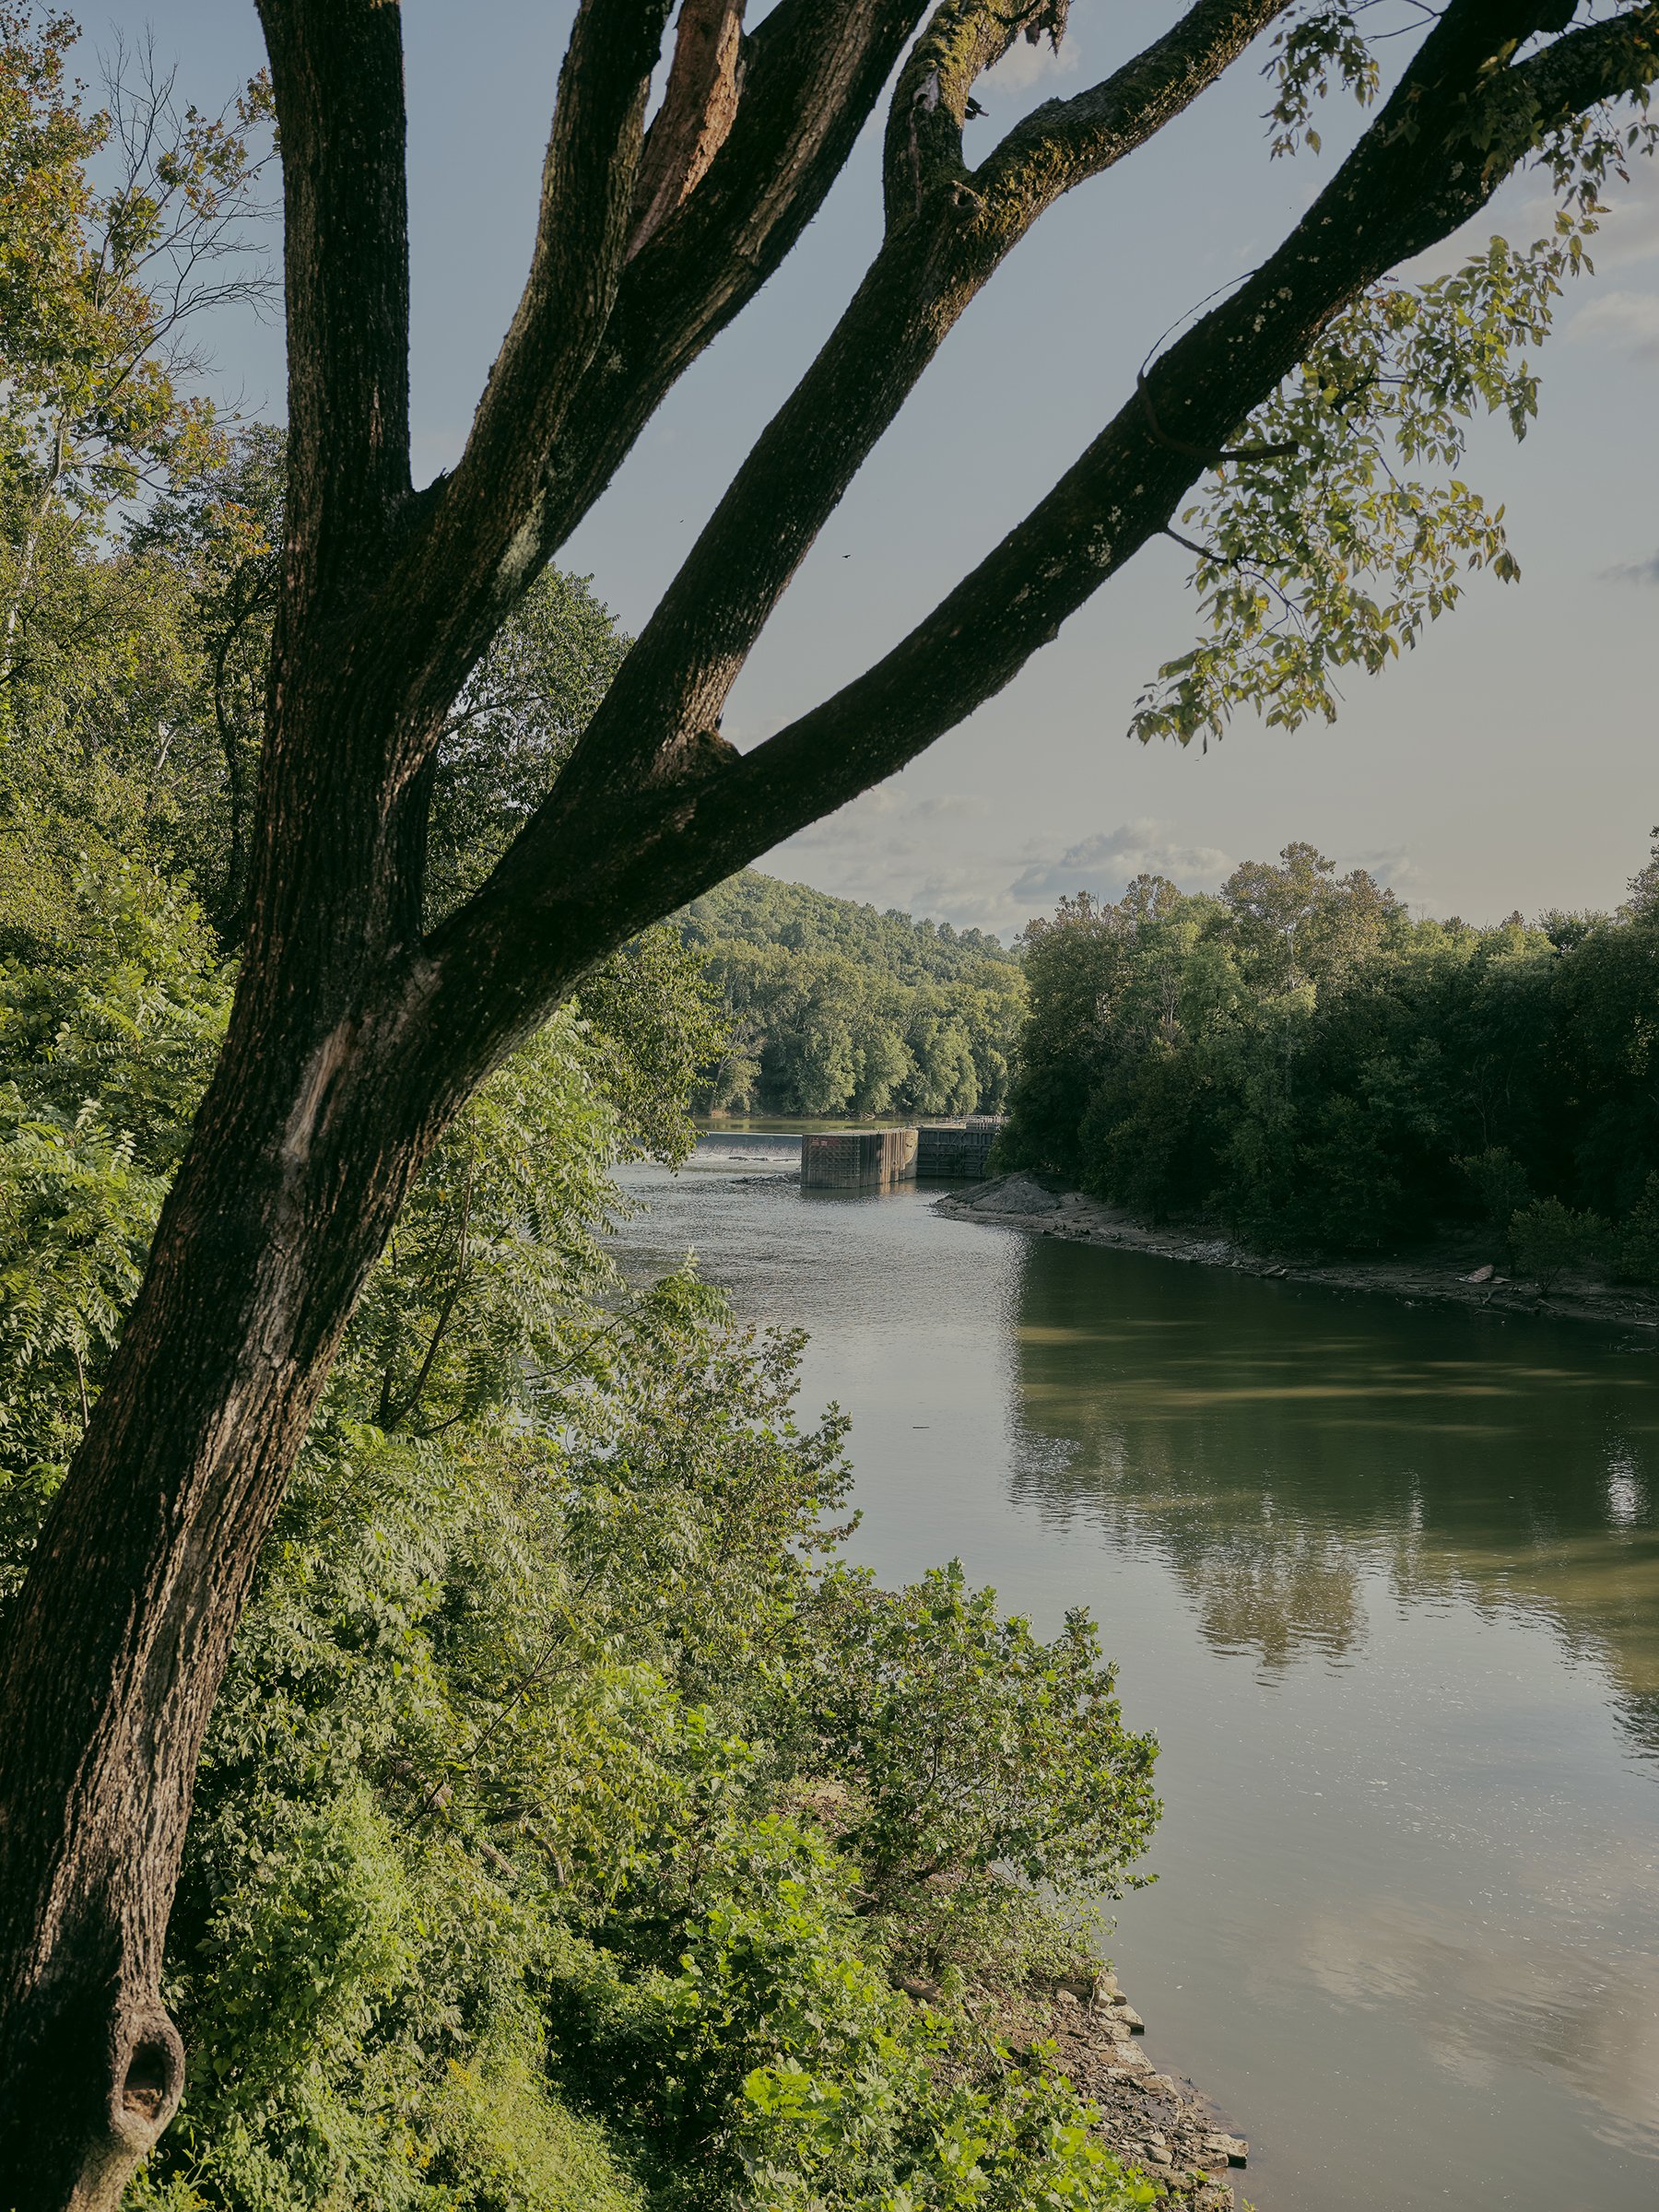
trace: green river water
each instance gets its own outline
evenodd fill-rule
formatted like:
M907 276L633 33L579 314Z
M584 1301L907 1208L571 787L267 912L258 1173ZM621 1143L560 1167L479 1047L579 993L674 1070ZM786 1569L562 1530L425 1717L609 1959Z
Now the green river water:
M679 1176L642 1167L626 1178L642 1210L622 1230L629 1269L665 1269L690 1248L744 1315L808 1328L804 1410L835 1398L853 1414L859 1559L894 1580L951 1557L1045 1627L1079 1603L1100 1618L1130 1722L1159 1733L1164 1818L1148 1862L1158 1884L1124 1900L1109 1947L1160 2066L1193 2077L1252 2145L1241 2189L1263 2212L1401 2212L1463 2205L1556 2212L1651 2212L1659 2203L1659 1363L1652 1348L1565 1324L1453 1313L1312 1290L942 1218L914 1185L880 1197L800 1192L786 1144L758 1135L707 1142Z

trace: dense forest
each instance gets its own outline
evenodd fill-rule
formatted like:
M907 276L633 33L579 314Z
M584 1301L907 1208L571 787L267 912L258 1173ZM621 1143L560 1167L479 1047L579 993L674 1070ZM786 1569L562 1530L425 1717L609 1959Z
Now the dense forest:
M1456 919L1418 919L1361 869L1342 876L1309 844L1287 846L1278 863L1241 865L1216 896L1185 894L1162 877L1139 877L1115 904L1071 898L1024 936L1031 1009L1002 1152L1010 1162L1049 1171L1155 1218L1212 1216L1257 1244L1359 1250L1401 1247L1448 1231L1486 1236L1494 1253L1548 1283L1564 1268L1588 1261L1644 1281L1659 1270L1659 836L1653 860L1632 879L1628 900L1614 914L1557 913L1481 928Z
M814 1115L948 1114L999 1112L1006 1101L1013 1054L1026 1004L1019 962L994 937L834 898L749 870L693 902L677 921L682 941L699 950L724 1009L728 1041L703 1075L697 1101L705 1111Z
M182 2110L124 2200L133 2212L500 2212L1113 2207L1146 2202L1041 2052L1017 2065L992 2031L1009 1993L1078 1969L1091 1904L1129 1879L1155 1820L1152 1740L1125 1728L1091 1624L1077 1615L1046 1642L947 1566L896 1592L838 1561L848 1484L843 1420L796 1417L797 1338L748 1332L689 1274L630 1291L608 1253L619 1161L685 1154L693 1080L725 1047L697 953L660 928L615 959L488 1084L438 1147L360 1302L260 1570L208 1735L169 1942L166 1996L189 2051ZM0 13L0 309L7 353L0 414L0 1622L98 1395L225 1028L242 929L251 798L260 771L285 451L277 428L227 424L176 382L161 343L184 298L250 187L262 92L207 122L146 77L92 114L68 76L70 28ZM549 571L490 652L452 716L432 791L434 917L478 881L602 696L623 646L585 585ZM126 149L135 164L106 192L88 166ZM970 970L1018 973L975 945ZM955 987L932 971L895 991Z

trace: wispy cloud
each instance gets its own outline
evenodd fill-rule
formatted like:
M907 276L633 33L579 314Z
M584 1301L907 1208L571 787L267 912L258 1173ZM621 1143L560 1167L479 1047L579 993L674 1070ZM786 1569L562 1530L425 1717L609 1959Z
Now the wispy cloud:
M1135 876L1144 873L1164 874L1188 890L1215 888L1231 870L1231 858L1216 847L1185 844L1171 834L1171 825L1144 818L1085 838L1056 855L1032 857L1009 888L1009 897L1028 913L1053 903L1062 896L1086 890L1100 898L1117 898Z
M1659 360L1659 294L1615 290L1598 295L1572 319L1568 335L1577 342L1594 342L1618 349L1641 360Z
M900 778L878 787L773 850L759 864L770 874L808 883L833 895L1011 937L1035 916L1052 912L1061 898L1085 890L1101 900L1115 900L1140 873L1162 874L1188 892L1217 889L1230 873L1239 856L1182 837L1175 822L1142 817L1070 841L1058 835L998 845L994 809L982 796L973 793L911 794ZM1405 896L1411 896L1420 871L1404 845L1332 854L1341 871L1361 866Z
M982 89L994 95L997 92L1021 92L1036 85L1076 73L1082 53L1075 37L1066 35L1056 51L1045 32L1034 42L1018 37L1000 63L982 80Z
M1659 550L1651 556L1638 561L1618 564L1600 571L1600 581L1659 587Z

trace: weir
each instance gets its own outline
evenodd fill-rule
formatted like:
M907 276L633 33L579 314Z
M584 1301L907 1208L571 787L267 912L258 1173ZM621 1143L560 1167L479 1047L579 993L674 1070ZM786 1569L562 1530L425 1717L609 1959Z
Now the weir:
M1003 1122L1000 1116L971 1116L958 1122L806 1134L802 1138L802 1187L806 1188L877 1188L922 1178L970 1179L982 1177L991 1146Z

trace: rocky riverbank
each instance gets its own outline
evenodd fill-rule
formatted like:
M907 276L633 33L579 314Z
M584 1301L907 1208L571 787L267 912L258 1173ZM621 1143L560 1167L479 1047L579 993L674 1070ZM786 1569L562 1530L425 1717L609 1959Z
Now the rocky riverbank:
M1002 2030L1015 2047L1040 2040L1055 2043L1057 2063L1100 2114L1100 2135L1124 2161L1143 2169L1166 2203L1198 2212L1233 2212L1236 2202L1229 2175L1247 2163L1248 2144L1230 2131L1189 2081L1158 2070L1141 2049L1142 2022L1108 1970L1054 1991L1049 2004L1006 2019Z
M1254 1252L1214 1230L1147 1225L1124 1210L1078 1193L1049 1187L1047 1181L1021 1171L948 1194L935 1202L937 1212L1033 1233L1145 1253L1149 1255L1253 1274L1261 1277L1395 1298L1408 1304L1430 1303L1582 1320L1653 1335L1659 1329L1659 1302L1632 1288L1579 1277L1562 1278L1545 1292L1541 1285L1506 1277L1489 1249L1474 1239L1426 1248L1402 1258L1314 1260Z

